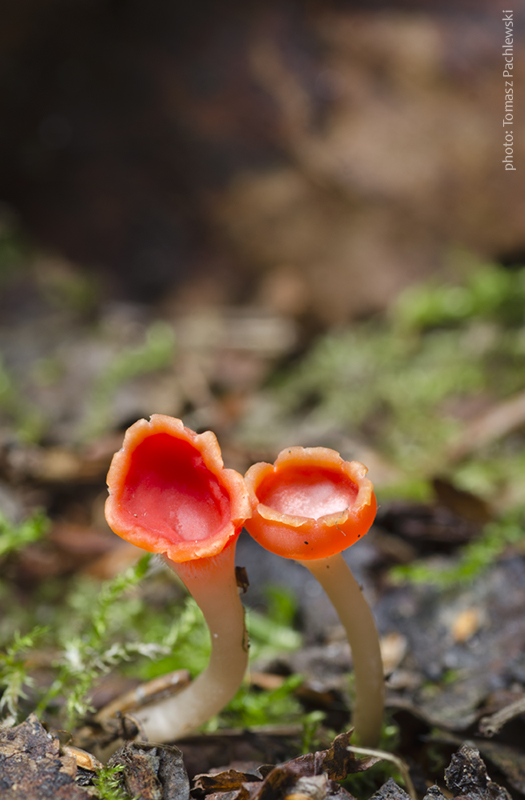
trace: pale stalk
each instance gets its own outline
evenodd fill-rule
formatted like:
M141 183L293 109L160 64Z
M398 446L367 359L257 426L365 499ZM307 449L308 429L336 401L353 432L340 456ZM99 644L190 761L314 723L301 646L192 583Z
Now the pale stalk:
M352 654L355 680L355 699L352 723L355 729L355 737L358 744L368 747L375 747L378 743L382 724L384 707L384 680L379 638L373 616L369 606L349 567L340 553L329 558L299 562L309 570L322 586L335 608L346 631Z
M152 705L142 707L132 714L141 724L150 741L167 742L181 738L193 731L223 709L234 696L242 683L248 660L248 645L244 617L244 611L239 595L236 581L234 564L235 546L227 546L223 552L216 556L182 563L175 563L167 559L168 564L182 580L204 615L211 637L211 654L207 668L187 687L171 697Z

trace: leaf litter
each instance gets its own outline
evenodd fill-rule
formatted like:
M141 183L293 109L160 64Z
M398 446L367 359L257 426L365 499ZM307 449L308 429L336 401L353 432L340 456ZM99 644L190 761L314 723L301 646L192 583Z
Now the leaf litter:
M128 310L122 316L110 313L90 345L92 333L82 321L63 352L61 369L47 375L55 381L51 403L41 349L35 355L29 396L48 414L36 424L32 409L12 402L17 390L16 337L9 337L8 362L2 367L9 379L6 405L1 409L2 571L1 604L14 610L1 622L3 647L0 677L9 714L1 736L20 736L25 715L33 736L36 730L31 711L56 678L61 646L56 637L44 643L40 633L51 621L66 631L57 601L68 604L72 583L82 573L109 579L136 562L140 553L125 551L100 518L106 469L121 437L117 430L132 414L148 414L154 386L172 386L168 413L181 413L191 398L190 417L222 433L229 463L240 470L278 445L282 415L269 427L273 441L257 441L261 398L280 395L288 402L287 435L333 446L339 441L357 456L371 422L361 404L362 429L352 432L344 421L346 384L323 384L322 358L315 356L287 384L274 378L282 350L263 351L256 336L256 371L241 369L226 334L218 348L216 336L199 345L199 377L181 368L194 358L195 344L154 326L154 319ZM442 783L447 753L469 740L514 792L524 793L523 767L525 663L523 522L520 509L515 513L515 488L524 473L516 455L521 443L519 378L509 379L506 397L490 397L482 373L505 345L502 334L472 383L484 387L485 412L461 430L461 414L454 419L447 445L421 461L425 486L410 474L399 492L392 485L378 486L383 498L375 529L351 556L355 571L372 600L383 642L398 645L387 667L389 723L397 732L393 749L410 765L419 795L442 796L427 786L432 779ZM287 629L300 625L305 641L272 653L259 646L254 670L268 676L272 686L299 673L300 681L286 686L281 725L274 721L274 731L253 728L249 735L230 710L216 728L179 744L190 775L254 756L254 770L233 775L206 795L246 792L246 797L327 797L353 791L350 782L338 788L326 749L300 756L306 715L314 714L317 740L327 746L349 721L351 700L347 677L350 656L337 632L337 625L296 564L281 573L274 562L240 542L251 585L245 598L250 610L269 607L259 588L270 579L293 589L297 604ZM160 663L156 675L143 665L138 679L125 671L125 662L143 645L118 641L119 662L102 658L103 648L110 654L118 619L109 625L110 639L101 641L105 621L88 622L94 594L76 594L75 614L84 606L78 653L91 641L90 680L99 695L81 699L84 688L63 673L63 686L72 686L69 699L58 693L44 715L50 731L72 704L78 723L69 725L76 745L95 753L97 736L104 738L94 715L145 682L186 666ZM76 373L67 366L87 353L95 353L90 396L99 398L101 427L88 442L86 405L74 397ZM152 574L147 583L121 598L130 620L140 621L145 593L156 608L180 602L180 593ZM467 785L452 779L447 791L471 797L499 797L503 791L483 777L483 770L471 751L461 756L476 779ZM159 780L158 754L146 745L143 753L132 753L136 742L120 743L126 750L113 776L118 785L132 761L140 774L149 770L151 787ZM387 417L377 405L378 420L387 434L388 449L381 453L377 436L371 436L371 450L396 468L384 474L399 476L407 457ZM68 761L42 728L59 781L74 776ZM361 797L404 795L391 779L378 788L384 775L356 793ZM427 321L412 316L408 360L414 351L414 336L424 356ZM338 365L348 343L332 334L324 350ZM437 373L451 343L435 339L429 351ZM403 398L392 374L384 391L392 412ZM512 344L508 362L513 371L520 352L515 322L506 340ZM218 364L226 364L231 353L230 385L216 388ZM421 382L418 389L427 409L443 395ZM15 629L34 634L26 650L12 645ZM414 446L434 448L433 439L417 427ZM248 689L254 699L270 691L267 678ZM300 394L311 391L315 414L300 406ZM227 332L239 316L226 314L215 322ZM126 388L137 391L133 409L122 400ZM473 320L454 321L464 339ZM241 393L251 393L253 416L249 418ZM107 360L124 345L123 363ZM314 396L321 382L326 395L320 405ZM249 339L243 338L243 359L250 359ZM500 421L508 409L514 414L506 425ZM34 597L38 597L38 611L28 613ZM148 366L148 346L158 355ZM319 425L327 408L330 426ZM150 645L157 646L166 634L164 629ZM433 317L433 326L449 324Z

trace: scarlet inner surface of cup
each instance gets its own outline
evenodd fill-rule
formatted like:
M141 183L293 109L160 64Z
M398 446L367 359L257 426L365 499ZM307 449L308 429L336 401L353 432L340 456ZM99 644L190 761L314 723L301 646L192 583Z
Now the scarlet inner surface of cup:
M289 467L277 471L263 481L257 492L259 502L283 514L316 519L324 516L343 512L354 504L359 488L347 475L329 470L309 467Z
M167 536L172 542L204 540L216 533L230 517L231 500L228 493L216 477L207 467L199 450L187 442L164 433L159 433L146 439L136 448L132 458L121 500L122 505L131 521Z

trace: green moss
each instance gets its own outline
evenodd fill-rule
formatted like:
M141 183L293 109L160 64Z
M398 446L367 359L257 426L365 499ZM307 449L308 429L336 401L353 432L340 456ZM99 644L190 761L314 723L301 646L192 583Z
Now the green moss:
M274 376L263 397L255 402L245 419L241 434L250 446L272 447L272 436L278 446L290 442L291 432L321 431L317 443L332 446L337 435L368 444L398 470L397 489L407 496L425 493L425 479L448 468L448 445L463 429L465 416L480 405L480 397L486 404L495 403L525 389L525 269L511 272L489 264L467 270L462 284L448 285L432 282L410 289L402 295L390 318L356 323L347 329L329 333L320 338L296 366Z
M0 688L2 692L0 699L0 715L7 712L13 721L17 720L21 700L27 697L26 691L33 683L27 663L29 653L36 648L40 641L49 630L42 627L35 627L32 631L22 636L19 632L15 633L13 640L0 655Z
M123 773L125 770L125 764L117 764L112 766L106 765L99 771L96 777L92 782L97 792L96 796L101 800L132 800L131 796L123 790Z
M452 564L436 569L435 565L424 560L393 568L390 573L393 580L397 582L408 582L418 584L433 585L445 588L472 582L497 561L506 548L512 545L521 544L525 539L525 512L514 508L498 521L487 524L481 537L465 546L458 557Z
M40 511L36 512L30 517L20 523L12 523L0 510L0 559L8 554L21 550L30 543L35 542L42 538L49 528L49 521L44 512Z
M478 264L467 254L456 254L456 260L468 267L459 271L466 273L461 283L447 285L434 280L422 285L417 285L408 289L400 298L393 315L395 323L407 328L422 330L440 326L458 325L472 319L495 320L507 325L522 325L525 321L525 273L523 269L512 272L494 264Z
M237 693L235 697L219 717L212 720L205 726L205 730L215 730L222 726L233 727L251 727L275 724L284 724L301 723L304 715L301 705L294 695L294 691L303 681L302 676L294 675L286 679L280 687L271 691L258 690L244 685Z
M146 681L175 669L186 668L194 677L207 667L210 649L209 632L201 612L190 596L181 602L179 589L171 574L148 572L148 580L144 580L151 557L147 555L134 567L101 585L86 577L54 586L53 592L46 583L35 597L35 608L18 621L27 627L36 626L25 635L4 633L5 657L0 662L0 686L4 691L2 705L10 714L19 715L21 701L30 687L38 711L52 726L72 730L92 711L88 695L100 679L112 671L118 671ZM274 692L265 692L244 686L221 717L210 722L206 729L227 725L258 725L274 723L284 718L300 722L304 714L293 692L300 679L295 676ZM291 627L297 611L293 597L286 589L270 588L268 614L250 611L247 615L251 643L250 656L268 658L300 646L302 637ZM38 690L32 683L30 657L38 647L55 653L48 689ZM162 599L161 603L154 600L156 591Z

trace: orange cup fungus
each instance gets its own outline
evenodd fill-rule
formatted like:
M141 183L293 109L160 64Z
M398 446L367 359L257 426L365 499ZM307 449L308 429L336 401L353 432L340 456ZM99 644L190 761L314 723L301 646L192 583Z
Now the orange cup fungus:
M133 711L134 718L141 726L143 734L152 741L171 741L186 735L220 711L236 693L244 677L248 655L243 609L238 592L234 568L235 545L244 521L251 513L251 505L243 477L233 470L224 468L216 437L211 431L199 435L183 425L180 420L162 415L153 415L149 421L140 420L127 430L122 449L114 456L108 475L109 498L106 502L106 520L115 533L146 551L162 554L171 568L181 579L203 613L210 632L211 651L209 664L193 683L177 694Z
M379 737L383 712L383 681L379 640L370 610L341 553L370 530L376 511L376 499L364 465L346 461L335 451L321 447L312 448L292 447L282 451L274 464L259 463L252 466L244 478L232 469L225 469L217 440L212 432L197 434L172 417L154 414L149 421L139 419L126 433L122 449L115 454L108 475L109 498L106 503L106 519L115 533L146 551L162 554L171 568L178 574L203 612L210 631L212 648L208 668L188 687L177 695L132 712L147 737L159 741L171 741L187 734L223 708L240 686L248 662L243 609L238 594L234 569L235 544L243 524L262 546L278 555L300 561L319 580L332 601L347 632L353 655L356 687L354 722L359 742L374 747Z
M172 562L180 563L217 555L237 537L247 516L252 512L243 477L233 470L224 468L219 446L215 435L209 431L198 435L177 419L157 413L148 420L140 420L130 427L126 433L122 449L115 454L108 475L109 498L106 503L106 519L114 532L146 551L165 554Z
M251 519L246 521L247 531L265 548L275 554L296 560L308 569L321 584L331 601L346 631L353 658L355 685L355 698L353 720L357 741L368 748L377 746L381 730L384 706L384 682L379 638L372 613L342 553L368 531L374 519L377 506L372 484L366 477L367 469L358 462L346 462L336 451L321 447L310 448L292 447L281 452L274 464L258 463L249 468L245 478L254 510Z
M324 558L341 552L353 544L368 531L374 519L377 506L372 484L366 477L367 469L358 462L346 462L336 451L322 447L307 448L290 447L280 453L274 465L262 462L253 465L246 474L245 478L254 511L246 526L252 536L265 548L278 555L302 561Z

